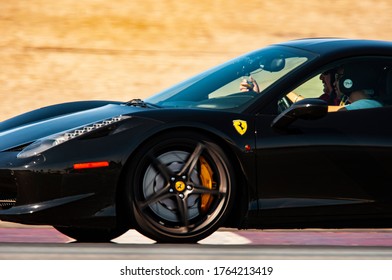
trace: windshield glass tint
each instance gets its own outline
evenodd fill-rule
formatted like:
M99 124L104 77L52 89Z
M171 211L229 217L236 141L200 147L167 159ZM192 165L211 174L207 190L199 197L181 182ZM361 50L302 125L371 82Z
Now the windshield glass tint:
M229 61L182 82L155 95L145 101L162 107L195 108L202 108L218 110L234 110L250 103L258 96L263 94L267 88L292 71L312 59L316 55L296 49L278 46L274 46L250 53ZM254 78L255 82L249 84L254 87L247 91L240 91L240 85L244 78L250 80L250 77ZM254 84L259 87L255 90Z

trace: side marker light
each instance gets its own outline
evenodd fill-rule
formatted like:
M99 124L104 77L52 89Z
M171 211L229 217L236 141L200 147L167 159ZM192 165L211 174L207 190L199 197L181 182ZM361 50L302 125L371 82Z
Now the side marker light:
M86 169L96 168L107 167L109 166L109 162L105 161L100 161L102 162L96 162L78 163L74 164L73 167L75 170Z

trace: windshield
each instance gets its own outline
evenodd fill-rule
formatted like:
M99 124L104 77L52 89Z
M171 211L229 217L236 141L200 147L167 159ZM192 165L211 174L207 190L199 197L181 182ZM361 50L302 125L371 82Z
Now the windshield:
M252 102L256 97L263 94L267 88L292 71L315 57L314 54L297 49L279 46L272 46L260 50L249 53L206 71L161 92L147 99L146 102L165 108L199 108L229 110L237 109ZM255 80L259 88L257 91L244 92L240 91L240 84L243 79L249 79L250 75Z

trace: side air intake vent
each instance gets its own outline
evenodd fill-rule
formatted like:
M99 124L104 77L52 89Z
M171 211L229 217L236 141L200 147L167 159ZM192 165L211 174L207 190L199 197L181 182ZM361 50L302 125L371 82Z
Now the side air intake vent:
M0 196L0 209L7 209L13 207L16 203L16 199L12 198L1 198Z

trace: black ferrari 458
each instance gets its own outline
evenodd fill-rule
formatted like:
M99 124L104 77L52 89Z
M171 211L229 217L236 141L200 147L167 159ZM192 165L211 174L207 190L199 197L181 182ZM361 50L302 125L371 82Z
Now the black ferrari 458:
M108 101L84 101L59 104L42 108L0 122L0 220L26 224L51 225L62 233L79 241L105 243L133 228L157 242L196 242L210 235L220 227L245 229L254 228L331 228L392 227L392 42L345 39L318 39L297 40L271 45L238 57L173 86L144 100L134 99L128 102Z

